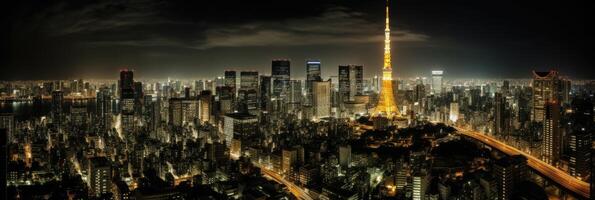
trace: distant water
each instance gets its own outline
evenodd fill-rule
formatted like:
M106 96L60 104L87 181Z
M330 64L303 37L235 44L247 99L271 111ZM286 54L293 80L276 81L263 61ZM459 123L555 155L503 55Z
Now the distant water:
M27 120L44 116L48 116L51 110L51 100L42 100L40 101L14 102L8 102L0 101L0 113L11 113L15 115L15 119L19 121ZM96 104L95 100L87 100L87 109L89 113L94 113L95 111ZM68 101L65 101L63 107L65 113L69 113L72 102Z

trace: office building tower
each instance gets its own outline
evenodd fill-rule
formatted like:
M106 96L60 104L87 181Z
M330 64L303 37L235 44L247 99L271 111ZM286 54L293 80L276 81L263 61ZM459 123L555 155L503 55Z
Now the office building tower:
M496 92L494 98L494 133L500 135L507 135L509 130L509 116L508 112L506 108L506 98L502 93L498 92Z
M224 86L232 88L231 89L232 98L235 97L236 91L236 81L237 77L236 75L236 71L228 70L227 69L224 73Z
M426 199L425 197L426 191L429 185L429 176L427 173L420 171L413 173L412 177L411 181L412 181L411 185L412 191L412 199L415 200L422 200Z
M272 93L274 97L285 97L287 94L289 90L290 72L290 61L285 59L277 59L272 61L272 71L271 69L272 74L273 88L272 86L273 93Z
M314 82L313 87L313 100L312 105L314 113L313 116L316 120L317 119L329 117L331 116L330 110L331 112L331 82L329 79L328 81L324 81Z
M240 140L256 134L258 118L254 115L243 113L231 113L224 116L224 126L223 130L227 147L230 148L231 146L232 139L236 138Z
M14 126L15 126L14 115L10 113L0 113L0 130L2 130L3 129L6 136L5 137L7 143L12 143L12 142L15 138L14 133L15 129ZM0 136L3 137L5 136Z
M547 102L558 102L558 96L557 92L559 87L559 80L557 71L552 70L547 72L539 72L533 71L532 90L533 88L532 104L532 108L531 117L532 121L543 122L545 117L545 109Z
M550 101L545 103L543 125L542 153L543 161L549 164L555 164L559 160L561 152L562 140L561 136L560 127L560 107L558 102L554 101Z
M258 114L258 83L259 79L258 72L254 71L241 71L240 74L240 89L238 95L238 110L241 112L247 112L254 115Z
M135 85L133 77L133 71L127 69L120 71L120 78L119 82L120 86L120 100L119 104L120 108L120 116L121 130L125 133L130 133L134 131L135 124L134 121L134 117L136 105L137 102L135 98L134 85Z
M363 95L363 66L355 65L340 65L338 73L339 75L339 91L342 102L354 101L356 95Z
M595 129L593 119L593 105L590 99L577 97L572 102L572 112L570 115L569 129L570 129L568 142L570 151L568 152L569 158L569 171L572 176L583 178L589 174L590 160L591 156L592 137L591 135Z
M134 74L132 70L126 69L120 71L119 89L119 93L120 99L125 98L133 98L134 94Z
M289 103L296 104L298 104L302 102L302 96L303 98L302 91L302 85L300 80L290 80L290 85L289 94L289 98L288 96Z
M73 100L73 101L70 108L70 120L73 126L77 126L78 127L82 126L86 124L87 114L87 104L86 100Z
M306 103L307 105L311 105L312 99L313 86L313 82L322 81L321 74L321 64L320 60L307 60L306 63L306 82L305 86L306 90Z
M213 101L213 96L211 91L210 90L206 90L201 92L199 98L200 102L199 115L199 119L201 123L206 123L210 122L211 118L212 107Z
M259 75L257 71L241 71L240 74L240 90L258 90L258 87Z
M198 98L169 98L169 123L174 126L181 126L187 123L195 122L199 116L199 107L200 107Z
M527 178L528 169L527 166L527 158L521 155L515 155L502 158L496 161L493 168L494 172L494 178L496 179L497 195L496 199L501 200L508 200L513 192L514 188Z
M297 150L292 148L286 148L282 150L282 173L287 173L296 165L298 156L297 154Z
M259 100L259 106L261 111L269 111L271 108L271 100L272 94L271 96L272 88L272 77L270 76L263 76L265 75L261 76L260 77Z
M96 115L98 119L98 121L101 127L105 130L111 128L112 112L112 99L111 92L108 87L103 87L101 88L100 88L96 95Z
M202 80L196 80L194 83L194 90L196 94L200 94L204 89L205 91L205 82ZM209 90L209 88L206 89Z
M63 125L64 115L63 105L64 103L64 93L61 91L53 91L52 94L51 113L52 119L52 123L56 125L59 130L62 125Z
M432 94L436 95L437 96L441 94L442 93L443 81L443 71L441 70L434 70L431 72L432 78Z
M346 169L350 166L351 160L351 146L347 144L348 145L341 145L339 148L339 164L341 167L341 169Z
M88 179L89 191L92 196L99 197L104 194L110 193L112 178L111 180L112 173L112 169L110 161L105 157L93 157L89 159L88 172Z

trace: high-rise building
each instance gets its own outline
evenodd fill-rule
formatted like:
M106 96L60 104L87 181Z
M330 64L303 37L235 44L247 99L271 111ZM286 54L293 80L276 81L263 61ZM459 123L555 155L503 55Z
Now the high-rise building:
M258 90L258 87L259 75L257 71L241 71L240 74L240 90Z
M432 78L432 94L437 95L441 94L442 93L443 85L443 71L441 70L434 70L431 72Z
M527 160L525 156L519 155L515 155L502 158L496 161L493 168L494 170L494 177L496 180L496 185L498 193L497 198L499 200L508 200L514 190L515 186L519 186L519 183L527 178L528 169L527 168Z
M494 133L497 134L501 135L505 135L507 134L509 130L508 115L506 107L506 97L501 93L497 92L496 94L495 92L494 102L495 100L494 107Z
M14 140L14 125L15 127L14 115L10 113L0 113L0 129L4 129L5 131L6 136L5 138L7 142L8 143L12 143L12 140ZM4 137L2 136L0 136L0 137Z
M250 136L256 133L258 120L256 116L244 113L231 113L224 116L224 127L223 131L225 136L226 145L230 148L232 143L232 139L236 138L241 140Z
M134 129L135 126L134 119L135 110L137 101L135 99L133 72L133 71L127 69L120 71L120 82L119 80L120 88L119 86L120 92L120 98L119 107L120 105L121 130L125 133L131 133Z
M354 101L356 95L363 95L363 66L359 65L340 65L338 73L339 75L339 89L340 97L343 102L350 101Z
M199 113L199 118L200 122L205 123L210 121L211 119L210 115L211 116L213 100L212 101L213 97L211 90L206 90L201 92L199 98L200 102Z
M330 114L331 106L331 82L330 80L328 81L324 81L314 82L313 87L313 99L312 106L314 110L314 112L313 116L317 119L328 117L330 117L331 113Z
M120 71L119 90L120 98L132 98L134 95L134 80L133 71L128 69L126 69Z
M285 173L289 172L292 168L293 166L294 168L297 163L298 154L297 156L297 150L293 148L284 148L282 151L282 172Z
M559 87L559 80L557 71L552 70L547 72L539 72L533 71L533 76L532 87L533 91L532 108L531 116L532 121L543 122L545 117L545 109L547 102L555 101L558 102L558 96L557 92Z
M572 101L572 112L570 115L570 125L569 139L568 143L570 148L568 153L569 157L569 171L572 176L583 178L589 174L592 140L591 135L595 129L594 130L593 113L593 104L589 99L577 98Z
M86 100L73 100L73 101L70 108L70 120L73 126L78 126L78 127L82 126L86 124L87 114L87 109Z
M106 130L110 128L111 128L112 112L112 98L110 90L106 87L101 87L103 88L100 88L96 95L96 115L97 115L100 126Z
M560 107L558 102L554 101L546 102L544 110L543 128L542 151L542 156L545 163L551 164L555 164L559 160L561 152L561 148L562 144L561 142L562 138L560 130Z
M411 183L412 191L412 199L415 200L424 200L425 198L426 191L429 185L429 177L426 172L420 171L419 172L415 172L412 176L412 185Z
M259 106L261 111L269 111L271 108L271 100L272 94L271 96L272 88L272 84L271 86L272 81L271 76L266 76L262 75L264 76L260 76L259 101Z
M185 123L189 123L199 119L199 107L200 107L198 98L169 98L169 124L176 126L181 126Z
M205 83L203 80L196 80L194 84L194 89L196 94L200 94L204 89L205 91ZM206 90L210 90L210 88L207 88Z
M341 167L341 169L347 169L349 166L351 162L351 146L349 145L341 145L339 148L339 164Z
M300 80L290 80L290 84L289 95L288 99L290 103L297 104L301 103L303 95L302 94L302 85Z
M112 168L109 160L105 157L93 157L89 159L88 172L88 179L89 191L92 196L98 197L111 191L111 184Z
M391 46L390 37L391 37L389 21L389 7L387 1L386 10L385 26L384 55L384 59L382 73L383 71L382 82L382 88L380 94L378 103L373 114L390 116L399 115L399 112L393 91L392 78L392 74L391 51L390 52Z
M53 91L52 94L51 114L52 118L52 123L56 125L59 130L61 126L62 126L64 118L64 112L63 108L64 100L64 93L61 91Z
M320 81L322 81L321 74L321 64L320 60L307 60L306 63L306 86L307 104L310 105L312 101L312 96L313 82Z
M236 71L230 70L226 70L224 73L224 86L229 87L231 88L231 92L232 96L235 96L236 92L236 79L237 81Z
M272 88L274 97L285 97L287 94L289 90L290 72L290 61L286 59L276 59L272 61L272 71L271 69L272 75L273 86Z
M241 71L240 74L240 89L238 94L239 108L240 112L247 112L254 115L258 114L258 85L259 77L257 71Z

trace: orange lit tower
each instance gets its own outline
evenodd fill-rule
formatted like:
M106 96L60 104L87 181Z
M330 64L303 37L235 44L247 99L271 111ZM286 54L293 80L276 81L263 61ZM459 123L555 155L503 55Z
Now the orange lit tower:
M374 114L379 115L390 117L399 115L399 112L393 92L392 79L392 75L390 38L389 12L388 0L387 0L386 9L385 33L384 59L382 81L382 88L380 93L378 105L375 109Z

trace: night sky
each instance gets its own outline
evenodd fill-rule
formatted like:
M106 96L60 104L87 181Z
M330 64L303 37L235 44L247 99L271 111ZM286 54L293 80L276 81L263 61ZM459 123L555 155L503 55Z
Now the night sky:
M35 79L63 79L84 78L117 79L119 69L129 66L136 71L135 76L142 78L163 78L202 79L222 75L224 69L257 70L262 74L269 74L271 58L288 58L292 60L292 77L304 78L306 58L322 59L324 77L337 75L338 64L362 64L367 77L380 72L383 54L384 0L340 1L208 1L111 1L107 0L87 1L82 0L64 1L4 1L3 16L8 28L3 30L8 56L3 61L0 80ZM595 78L595 69L593 61L593 32L588 29L595 24L591 18L594 7L582 1L561 1L554 3L543 1L456 1L448 3L437 1L404 0L391 2L391 25L393 45L393 67L397 77L428 76L431 69L444 69L446 78L529 78L533 69L542 70L553 68L573 78Z

